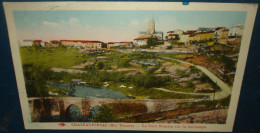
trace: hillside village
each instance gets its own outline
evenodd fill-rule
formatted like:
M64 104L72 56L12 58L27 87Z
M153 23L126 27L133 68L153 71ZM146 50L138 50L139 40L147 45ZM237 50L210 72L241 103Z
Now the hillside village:
M84 53L96 53L107 51L117 51L134 52L139 51L154 52L158 53L162 52L171 53L178 53L181 55L176 55L173 57L198 65L203 66L210 70L220 78L229 84L232 85L234 79L235 69L242 37L244 26L243 24L238 24L231 27L207 27L209 28L202 27L198 27L197 30L190 30L184 31L180 29L173 30L169 29L169 30L165 35L160 31L156 31L155 26L155 22L152 17L147 26L147 31L141 31L138 36L131 41L111 42L107 42L88 40L51 40L50 42L46 42L41 40L25 40L18 42L20 47L29 47L33 46L38 47L62 47L77 48L79 52Z
M35 45L43 47L57 47L61 45L68 47L76 47L80 49L85 52L116 49L117 48L135 49L142 48L142 46L147 45L149 39L150 41L152 37L158 39L160 45L165 46L170 50L172 43L174 46L172 47L181 47L191 49L195 51L202 47L203 44L212 45L216 43L237 47L240 45L243 32L244 26L243 24L238 24L233 26L229 28L225 27L211 27L207 28L203 27L198 27L197 30L190 30L184 31L180 29L172 30L168 31L164 38L163 32L159 32L155 30L155 23L153 17L148 24L146 32L140 32L138 37L133 39L133 41L109 42L104 42L96 40L95 41L91 40L51 40L50 42L46 42L41 40L24 40L19 42L19 46L31 46ZM199 45L199 46L194 49L194 45Z

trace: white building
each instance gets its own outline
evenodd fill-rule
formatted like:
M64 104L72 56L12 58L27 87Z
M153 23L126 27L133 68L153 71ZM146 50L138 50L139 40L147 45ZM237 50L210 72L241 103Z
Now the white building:
M115 47L115 45L116 47L115 42L108 42L107 45L108 50L109 49Z
M89 50L100 50L102 47L102 43L104 43L100 41L96 41L80 40L60 40L62 44L62 45L67 46L74 47L78 47L83 48Z
M172 31L168 31L167 34L167 36L169 40L176 39L178 37L180 40L182 33L183 35L184 31L179 29Z
M114 43L116 47L120 46L122 44L120 42L116 42Z
M43 41L39 44L43 47L47 46L45 45L46 43L47 42Z
M135 40L134 38L134 43L136 46L140 46L147 45L147 42L149 38L136 38Z
M32 46L32 45L34 41L35 40L22 40L24 41L19 41L18 44L20 47L28 47Z
M204 32L214 31L214 28L203 27L199 27L197 30L197 33Z
M190 34L186 33L182 33L184 34L180 35L180 39L179 42L182 43L187 44L189 39Z
M174 30L174 34L178 34L179 36L183 34L185 32L179 29L176 30Z
M245 24L238 24L234 26L229 29L229 31L228 36L231 37L235 38L239 38L243 35L244 25Z

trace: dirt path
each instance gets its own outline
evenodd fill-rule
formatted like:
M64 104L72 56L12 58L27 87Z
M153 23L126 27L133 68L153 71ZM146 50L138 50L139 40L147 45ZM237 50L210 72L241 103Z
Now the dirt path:
M216 92L215 95L214 97L214 95L212 92L212 96L211 94L210 99L213 99L213 95L215 100L217 100L222 99L228 97L230 95L231 95L232 90L225 82L220 79L213 73L206 68L201 66L190 63L176 59L169 58L165 57L161 57L159 58L171 60L179 62L193 66L194 66L198 69L200 70L211 79L214 83L221 88L221 91L220 92ZM197 94L199 93L188 93L182 92L182 94L198 95ZM173 93L177 93L178 92L172 91ZM166 91L166 88L165 90L163 89L162 91ZM170 92L170 90L167 90L167 92Z
M79 64L79 65L72 66L71 68L81 69L86 67L84 66L92 65L95 63L93 62L87 61L87 62Z
M195 93L189 92L191 93L187 92L184 92L174 91L163 88L154 88L154 89L166 92L169 92L179 94L195 95L203 96L207 96L209 99L213 98L213 93Z
M53 67L49 70L51 70L55 72L59 72L58 73L60 72L64 72L73 73L71 74L76 73L87 73L87 71L80 70L72 69L58 68Z
M114 71L117 72L121 72L128 71L132 71L139 72L143 74L145 73L143 70L135 68L121 68Z

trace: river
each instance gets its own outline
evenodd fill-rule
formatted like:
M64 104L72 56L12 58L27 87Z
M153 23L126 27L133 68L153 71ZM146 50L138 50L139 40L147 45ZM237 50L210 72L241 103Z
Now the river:
M72 89L72 93L66 95L68 95L74 97L91 98L102 98L119 99L127 99L126 95L120 92L108 89L102 88L98 88L89 86L81 85L73 85L73 87L71 87L71 85L67 83L47 83L47 86L54 87L62 89Z

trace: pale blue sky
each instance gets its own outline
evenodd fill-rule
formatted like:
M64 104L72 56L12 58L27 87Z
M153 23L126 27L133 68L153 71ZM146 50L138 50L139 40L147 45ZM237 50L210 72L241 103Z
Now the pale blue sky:
M18 40L29 39L39 39L47 41L52 40L70 39L91 40L97 40L106 42L113 41L131 41L138 36L138 32L147 30L147 24L151 17L154 17L156 27L156 31L163 31L165 34L167 31L179 29L184 30L194 30L200 27L214 27L223 26L229 28L233 25L238 24L245 24L246 12L236 12L218 11L220 12L212 11L114 11L108 10L110 11L14 11L14 15Z

